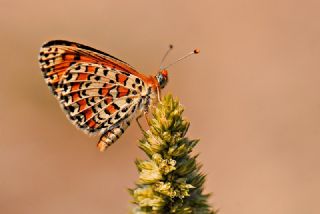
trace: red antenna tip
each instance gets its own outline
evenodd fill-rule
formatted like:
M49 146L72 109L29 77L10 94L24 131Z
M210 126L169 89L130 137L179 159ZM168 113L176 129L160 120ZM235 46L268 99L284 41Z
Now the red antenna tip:
M194 52L194 54L196 54L200 53L200 49L196 48L198 49L196 49L192 52Z

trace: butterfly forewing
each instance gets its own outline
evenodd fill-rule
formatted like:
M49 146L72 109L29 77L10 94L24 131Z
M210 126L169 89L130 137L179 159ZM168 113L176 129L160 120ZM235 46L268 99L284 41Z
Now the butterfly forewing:
M43 45L40 51L39 61L42 72L47 83L55 95L55 89L60 80L62 76L66 71L69 67L78 62L85 62L98 64L117 69L125 73L128 73L144 79L144 75L136 71L133 67L119 59L108 54L90 47L78 43L60 40L55 40L46 43Z

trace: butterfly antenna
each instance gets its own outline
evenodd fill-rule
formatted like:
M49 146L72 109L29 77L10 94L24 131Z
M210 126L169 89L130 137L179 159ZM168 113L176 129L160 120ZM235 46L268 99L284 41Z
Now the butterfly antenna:
M198 49L196 49L186 55L171 63L163 68L162 67L162 71L164 69L166 69L171 66L184 59L194 54L196 54L200 53L200 50Z
M173 45L171 44L170 43L169 48L164 55L160 63L160 71L162 66L162 65L164 61L169 53L173 48Z

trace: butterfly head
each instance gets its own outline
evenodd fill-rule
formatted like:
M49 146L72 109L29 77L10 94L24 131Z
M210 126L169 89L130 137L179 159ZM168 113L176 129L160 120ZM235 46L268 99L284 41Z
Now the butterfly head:
M184 59L194 54L197 54L201 51L198 49L196 49L191 52L175 61L168 65L164 67L160 66L160 70L156 76L155 76L159 85L161 89L165 87L168 81L168 73L167 68ZM161 64L163 63L166 57L170 51L173 47L174 46L170 45L168 51L167 51L162 59Z
M166 85L168 81L168 71L165 69L162 70L155 76L161 89L163 89Z

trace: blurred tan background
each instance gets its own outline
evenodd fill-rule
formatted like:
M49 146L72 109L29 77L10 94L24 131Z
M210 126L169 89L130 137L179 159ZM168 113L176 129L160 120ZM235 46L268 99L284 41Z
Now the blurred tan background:
M105 153L99 153L95 146L99 137L88 137L68 122L54 97L49 92L38 66L37 57L40 46L46 41L53 39L63 39L80 42L105 51L125 60L144 73L156 74L160 60L170 42L176 46L167 62L173 61L196 47L201 48L201 54L185 60L170 69L170 82L164 92L172 92L186 106L185 116L191 121L190 138L200 138L201 142L196 149L204 166L203 171L208 174L205 190L214 194L209 201L224 214L320 214L319 199L320 179L320 1L261 0L191 1L148 0L122 1L95 0L87 1L36 1L0 0L0 62L1 66L0 103L0 213L7 214L127 213L131 206L127 188L133 187L138 175L134 163L135 157L145 157L136 144L141 135L135 122L120 140Z

